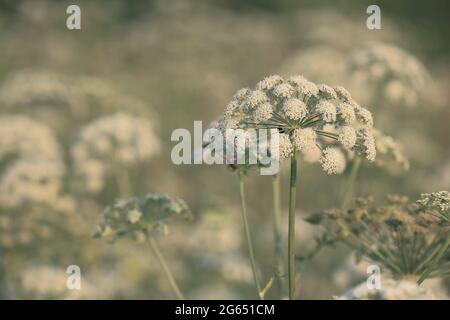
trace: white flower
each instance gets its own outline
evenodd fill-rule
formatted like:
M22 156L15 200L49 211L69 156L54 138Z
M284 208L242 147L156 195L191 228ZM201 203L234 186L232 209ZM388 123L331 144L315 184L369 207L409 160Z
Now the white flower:
M338 137L338 140L344 147L345 148L349 150L351 149L355 146L357 138L356 130L352 127L348 126L343 126L345 127L342 127L341 131Z
M373 127L374 122L373 121L372 113L368 110L362 107L355 103L352 103L356 112L357 119L363 123L364 124L370 127Z
M268 97L267 96L263 91L259 90L253 90L255 91L251 91L247 96L245 101L248 108L253 109L257 107L259 105L268 101Z
M350 94L344 87L340 86L336 86L335 85L334 90L338 97L339 98L344 101L348 101L352 100L352 98Z
M10 207L14 207L28 203L53 205L57 203L60 196L62 185L62 179L64 172L64 168L60 162L47 160L18 160L6 170L0 179L0 202L3 206Z
M235 93L232 100L238 100L236 101L240 102L244 101L246 97L250 94L251 90L248 88L241 88Z
M338 116L345 124L349 125L353 124L356 120L356 117L355 113L354 108L351 104L347 103L341 103L337 106Z
M372 130L368 128L362 128L357 131L357 143L356 147L357 151L358 151L366 156L367 160L371 161L371 162L375 161L376 155L376 145L374 136Z
M239 109L240 104L238 100L236 99L232 99L226 106L224 112L224 117L225 119L229 119L235 115L235 114Z
M307 112L306 106L304 102L299 99L295 98L292 98L285 101L282 108L284 113L289 119L294 120L300 120L304 118L306 116Z
M61 151L57 141L52 132L48 127L25 116L2 116L0 119L0 159L8 155L14 155L23 159L26 158L39 158L57 160L61 159Z
M292 137L293 143L298 151L307 152L315 148L316 146L316 136L317 136L315 132L312 128L306 128L304 129L295 129L293 132Z
M317 112L321 113L322 117L325 122L331 123L336 121L336 109L335 105L328 101L324 100L320 101L316 108Z
M294 92L294 88L290 85L287 83L283 83L278 85L273 89L273 94L277 97L281 99L286 99L291 98Z
M328 99L337 99L338 96L333 88L325 84L318 84L317 87L320 95L325 98Z
M292 75L288 80L288 82L297 87L303 86L302 85L306 82L310 82L306 78L301 75Z
M380 43L376 43L365 47L351 56L350 61L351 70L354 76L364 74L370 84L378 89L372 92L372 96L377 95L376 98L383 101L382 105L404 106L411 107L417 106L420 98L427 98L434 91L431 77L425 67L416 57L401 49L393 46Z
M292 143L291 142L288 135L283 133L281 134L279 134L279 155L280 159L283 159L290 158L291 155L293 151Z
M264 103L257 107L257 108L255 112L254 119L256 123L258 123L263 122L268 120L272 117L273 109L272 105L268 103Z
M160 144L159 140L154 133L150 122L127 113L119 113L104 117L94 121L82 129L76 142L71 149L71 153L76 170L80 176L84 177L88 190L94 192L100 191L103 187L103 181L107 172L115 166L124 166L151 158L158 154L160 149Z
M142 214L139 210L135 209L130 211L129 211L127 215L127 220L131 223L133 224L139 221L142 216Z
M259 90L268 91L272 89L277 85L283 82L283 78L281 76L277 75L272 75L267 77L266 77L262 80L256 85L256 89Z
M344 154L337 148L327 147L323 152L321 157L320 162L324 171L328 174L340 174L344 171L346 166L346 162Z

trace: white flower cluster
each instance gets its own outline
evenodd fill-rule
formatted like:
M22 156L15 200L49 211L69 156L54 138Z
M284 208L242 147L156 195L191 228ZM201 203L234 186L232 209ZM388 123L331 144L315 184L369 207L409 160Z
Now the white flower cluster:
M68 84L67 79L57 74L49 72L43 72L28 70L24 70L12 74L6 79L3 85L0 89L0 100L4 108L13 108L25 106L33 106L40 105L46 107L50 105L56 105L63 108L67 108L73 112L77 113L84 110L84 102L74 88Z
M37 203L56 204L59 198L62 185L62 178L64 174L64 168L60 162L45 160L19 160L9 167L0 179L0 201L3 206L11 207L15 207L23 203Z
M437 208L442 212L445 212L450 210L450 192L448 191L439 191L437 192L429 193L425 193L421 194L421 199L417 201L420 205Z
M71 148L71 152L75 167L78 172L83 178L86 184L86 189L91 192L97 192L101 191L104 185L104 180L107 174L111 170L118 169L114 166L126 166L141 161L149 159L159 153L160 147L160 142L154 132L150 122L127 113L117 113L96 120L82 129L79 135L78 140Z
M440 285L427 286L424 284L420 286L415 282L406 280L383 279L381 289L369 289L365 282L348 291L341 296L335 298L342 300L348 300L359 299L363 300L372 299L395 300L424 300L447 299L449 298L444 288Z
M41 158L57 160L61 158L61 150L51 130L45 126L25 116L7 116L5 115L0 117L0 158L3 158L8 155L13 155L19 158Z
M376 166L389 169L397 167L405 171L409 170L410 165L409 160L403 149L402 145L393 138L389 136L385 135L380 131L376 129L373 130L376 142L377 156L375 163Z
M60 194L62 177L65 171L60 148L55 138L50 130L45 126L33 120L23 116L4 116L0 118L0 160L6 163L5 167L0 178L0 202L3 206L11 208L27 202L37 203L56 204Z
M296 75L284 80L280 75L272 75L259 82L253 90L246 88L240 89L232 98L221 117L211 126L223 131L226 129L275 128L280 132L279 141L279 152L280 158L289 158L294 151L302 152L306 159L313 159L320 153L320 162L325 172L332 174L342 173L345 168L345 158L342 152L336 148L330 148L330 142L335 142L341 145L347 150L354 151L364 156L370 161L374 161L376 154L375 140L372 132L373 120L371 113L356 102L344 87L333 87L323 84L317 85L300 75Z
M385 98L388 103L392 105L404 105L408 107L417 106L419 100L430 88L431 78L427 70L419 60L410 54L396 47L389 45L380 43L376 43L359 50L350 57L349 68L353 75L358 81L376 86L378 94Z
M136 114L147 116L151 118L155 116L144 102L131 96L122 93L110 83L100 78L87 76L68 77L57 73L26 69L13 73L8 76L0 87L0 109L12 113L29 115L52 128L60 138L68 140L72 138L70 132L77 129L91 119L123 110L127 110Z

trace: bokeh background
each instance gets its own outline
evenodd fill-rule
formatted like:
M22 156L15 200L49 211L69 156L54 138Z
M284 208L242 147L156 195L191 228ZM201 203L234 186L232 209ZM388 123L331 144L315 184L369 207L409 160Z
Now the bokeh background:
M379 166L364 165L356 184L357 195L371 195L380 202L387 193L405 194L414 199L422 193L450 188L450 114L449 97L450 71L448 1L376 1L381 8L382 30L368 30L366 9L373 1L217 0L181 0L77 1L82 13L82 31L68 31L65 25L68 1L1 0L0 9L0 298L167 299L173 296L148 246L129 239L110 244L90 237L104 207L122 196L159 192L183 198L193 210L194 221L170 223L168 235L158 238L161 248L186 296L193 299L243 299L256 298L240 220L237 176L224 167L200 165L175 166L170 159L172 131L177 128L193 129L193 120L202 120L205 127L219 115L234 93L241 87L250 87L269 74L289 75L300 73L316 82L345 86L362 104L373 112L376 127L397 140L409 161L409 170L393 159ZM324 249L313 260L303 263L298 297L313 299L330 299L366 279L365 269L356 266L349 251L339 246ZM318 230L302 221L303 216L322 209L340 206L342 189L349 174L326 176L318 165L301 161L299 180L298 245L300 254L313 246ZM271 180L254 172L248 178L249 215L261 275L266 282L273 272ZM91 150L103 146L105 133L119 139L135 129L134 142L114 153L106 147L100 155ZM82 290L68 290L65 285L67 265L79 265L82 273ZM357 57L378 47L386 59L376 64ZM283 216L287 214L287 179L283 170ZM389 65L386 61L393 61L394 71L385 78ZM410 63L398 67L399 60Z

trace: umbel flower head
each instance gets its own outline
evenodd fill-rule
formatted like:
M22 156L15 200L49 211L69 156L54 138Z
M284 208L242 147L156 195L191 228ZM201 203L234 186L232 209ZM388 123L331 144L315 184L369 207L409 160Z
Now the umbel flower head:
M259 82L254 89L243 88L237 91L219 119L211 126L224 132L227 129L277 129L280 134L279 139L279 154L281 159L290 157L293 152L300 152L307 156L313 151L320 151L322 168L329 174L341 173L345 167L345 162L337 151L326 148L332 145L329 141L334 141L347 149L359 153L370 161L374 161L376 155L375 140L372 132L373 120L371 113L356 102L344 87L333 87L323 84L317 85L300 75L296 75L286 79L276 75L272 75Z
M417 106L420 99L427 96L432 88L431 83L431 78L425 66L415 57L401 49L394 46L380 43L373 43L359 50L350 57L349 64L349 70L358 82L364 83L368 86L376 89L372 92L381 98L389 105L413 107Z
M46 126L26 116L12 115L5 115L0 117L0 159L7 157L11 157L23 159L34 159L61 160L61 149L52 131Z
M78 174L83 177L87 190L91 192L98 192L102 190L104 185L104 181L107 174L118 166L127 166L145 160L149 159L159 153L160 147L160 141L154 133L150 122L128 113L117 113L96 120L82 129L79 135L77 142L72 146L71 151L72 157Z
M120 237L131 236L139 240L148 233L159 231L163 233L167 231L167 223L169 219L175 217L190 218L191 213L185 202L181 199L177 198L173 199L166 195L162 194L147 194L143 199L135 198L131 198L120 200L109 206L103 211L101 223L96 228L94 232L94 237L114 240Z
M426 193L422 194L420 199L417 202L421 208L428 211L432 215L440 219L444 224L450 224L450 193L447 191L438 191L440 192Z
M25 204L40 204L53 205L57 206L61 196L63 177L65 171L60 162L45 160L19 160L9 167L0 178L0 207L6 207L10 208Z
M74 87L69 84L67 79L63 76L52 72L44 72L33 70L21 70L8 76L0 89L0 99L3 108L43 107L47 108L51 106L57 106L62 109L66 108L74 114L86 111L84 103Z
M54 205L58 203L61 191L63 177L65 173L65 169L59 145L51 130L42 124L24 116L1 116L0 121L0 161L3 165L0 177L0 207L12 208L27 203Z
M410 166L408 158L403 149L402 145L390 136L384 134L379 130L373 127L372 131L375 140L376 158L372 164L377 167L385 169L390 172L395 173L402 171L408 171ZM334 149L336 154L336 158L339 157L344 164L342 169L345 169L345 164L355 160L355 152L347 147L350 145L354 145L357 138L354 130L350 127L345 127L337 138L340 143L331 141L332 146L328 147ZM305 160L312 163L317 162L323 163L324 157L320 156L321 152L317 147L305 153Z
M308 220L316 223L324 219L327 230L325 237L329 243L342 242L355 250L357 254L373 262L378 263L391 273L394 278L412 280L420 283L428 278L448 275L450 265L449 256L450 239L448 226L443 226L434 214L442 202L437 196L425 195L419 203L409 201L405 196L389 196L387 205L379 207L373 207L371 199L357 199L355 207L349 210L332 209L321 214L315 215ZM448 204L442 204L445 209Z

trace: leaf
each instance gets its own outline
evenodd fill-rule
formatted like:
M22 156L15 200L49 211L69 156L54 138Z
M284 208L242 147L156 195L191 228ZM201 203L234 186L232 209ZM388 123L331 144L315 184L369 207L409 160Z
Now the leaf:
M323 219L323 215L319 213L315 213L305 218L303 218L303 220L313 225L319 225Z

